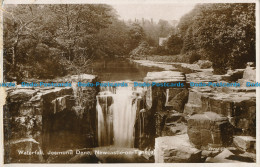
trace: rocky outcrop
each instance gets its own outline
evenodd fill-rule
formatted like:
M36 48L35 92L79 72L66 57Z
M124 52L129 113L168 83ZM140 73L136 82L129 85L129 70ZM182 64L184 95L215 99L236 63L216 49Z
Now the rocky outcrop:
M173 137L188 133L189 140L193 146L202 150L202 159L209 162L241 162L254 162L254 149L255 145L253 139L256 132L256 99L255 88L242 86L240 87L215 87L211 86L201 87L189 87L189 82L200 83L205 83L210 82L214 83L219 82L225 83L232 82L244 83L248 81L255 82L255 68L249 66L245 69L229 70L227 74L223 75L214 75L211 69L201 69L210 67L210 62L200 62L198 64L170 63L179 70L185 72L184 78L180 72L169 72L169 71L149 73L144 81L149 82L186 82L188 89L184 88L158 88L154 87L150 89L148 96L149 103L149 112L154 114L155 119L155 132L156 142L155 146L157 151L155 157L157 162L179 162L176 157L176 150L166 149L171 142L168 137ZM163 140L164 144L160 144L159 136L163 136L168 139ZM233 141L233 135L247 135L247 137L235 137ZM235 150L229 149L225 150L225 148L236 145ZM241 160L237 161L236 158L241 158ZM159 147L166 146L160 150ZM176 138L176 142L181 139ZM186 124L186 119L189 122ZM248 136L251 136L250 141Z
M254 67L250 67L250 65L248 65L246 69L245 69L243 74L243 78L238 80L239 83L244 86L246 85L246 82L255 82L256 80L256 69Z
M255 160L256 160L255 154L245 153L241 152L234 148L230 147L228 148L224 148L220 153L215 156L211 156L206 158L205 162L208 163L235 163L256 162Z
M201 151L192 146L189 142L189 137L185 134L183 135L171 136L163 137L159 137L155 139L155 163L178 163L182 162L185 163L189 163L202 162L201 155Z
M195 64L198 64L201 69L213 68L212 67L212 62L207 60L200 60Z
M166 101L165 105L166 107L179 112L183 112L184 107L188 100L189 91L185 88L168 88L170 89L166 89Z
M24 139L14 140L10 141L8 149L9 150L8 153L5 149L6 152L5 157L9 159L6 159L5 163L43 163L44 161L43 154L44 154L42 150L41 149L40 143L35 140L31 138L22 138Z
M254 137L250 136L234 136L233 142L235 146L239 149L243 151L253 152L256 153L256 139Z
M173 84L177 85L172 87L162 86L157 86L149 87L145 94L146 98L146 106L148 111L146 113L146 123L145 128L147 133L145 134L150 139L145 143L150 143L150 147L154 147L154 138L163 135L161 134L167 135L168 134L175 133L173 134L181 133L186 130L185 126L181 123L177 124L165 124L165 119L168 111L183 112L184 105L187 101L188 97L188 91L186 87L185 77L182 72L172 71L164 71L160 72L149 72L143 81L151 83L153 82L160 83Z
M83 147L87 146L86 143L95 146L95 140L95 115L95 97L97 93L97 90L93 88L89 89L82 89L76 90L79 96L75 96L73 88L69 87L65 87L45 88L41 87L25 88L18 86L17 87L8 89L4 114L5 128L5 140L11 142L6 142L5 148L5 159L9 159L13 162L23 158L16 155L16 159L12 159L8 156L15 154L13 148L17 148L17 142L23 139L32 139L25 142L27 150L31 150L33 146L30 141L35 141L40 149L45 153L49 150L58 149L64 149L74 147ZM94 76L81 76L81 80L86 81L91 81ZM68 78L59 79L59 82L66 82L70 78ZM79 99L81 103L76 104L76 99ZM71 80L76 83L77 79L73 80L73 75ZM78 109L81 104L81 110ZM46 158L46 154L42 157ZM62 138L65 140L58 140Z
M227 146L231 144L232 142L232 136L233 130L227 118L212 112L206 112L203 114L196 114L191 116L188 120L188 133L190 141L194 144L197 148L206 147L210 144L210 147L215 146L219 147L223 146Z
M184 109L184 113L188 115L198 114L210 111L228 117L229 121L234 127L234 134L239 135L248 135L255 136L256 118L256 96L254 87L246 87L243 85L239 87L193 87L189 89L189 94L188 103L186 103ZM241 72L243 72L243 78L238 81L242 80L244 82L253 81L255 77L254 78L255 69L252 67L248 67L244 70L236 70L230 71L225 75L214 75L210 72L202 72L186 74L187 82L193 82L197 83L204 82L223 82L233 80L241 77Z

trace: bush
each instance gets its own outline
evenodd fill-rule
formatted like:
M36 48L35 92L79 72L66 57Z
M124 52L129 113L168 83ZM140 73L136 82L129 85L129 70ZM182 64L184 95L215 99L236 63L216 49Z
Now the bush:
M152 49L151 53L154 55L168 55L168 50L164 47L166 46L159 46L155 47L154 49Z
M131 57L136 56L146 55L150 55L151 51L151 48L150 48L148 43L145 41L144 41L140 43L139 46L130 52Z
M174 55L180 54L183 44L183 41L181 37L175 34L176 35L173 35L170 37L169 38L166 42L166 44L165 44L169 54Z
M201 56L195 51L191 51L187 53L189 59L189 63L192 64L195 62L198 62L196 61L200 60Z

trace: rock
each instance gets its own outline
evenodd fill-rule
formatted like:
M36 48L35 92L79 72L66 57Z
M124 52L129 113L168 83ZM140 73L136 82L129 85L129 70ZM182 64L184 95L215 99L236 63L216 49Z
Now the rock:
M146 103L146 107L148 110L151 109L152 105L152 88L150 87L148 87L147 90L145 97Z
M242 154L237 153L227 149L224 149L221 153L214 157L209 157L204 161L207 163L233 163L250 162L254 162L254 159L248 156L246 156Z
M202 150L202 154L201 152L202 157L213 157L220 153L220 151L216 150L217 151L206 150Z
M256 69L253 67L248 66L245 70L243 75L243 79L246 79L244 80L255 82L256 80Z
M66 109L70 110L72 107L71 100L70 102L71 96L69 95L64 95L66 96L62 96L57 98L53 100L52 101L53 106L54 110L53 112L55 115L55 113L63 111L65 109Z
M83 118L83 113L84 115L85 108L80 106L74 106L73 108L72 106L72 111L74 111L76 115L80 118Z
M197 92L190 91L189 94L189 99L188 97L189 101L187 102L194 104L201 105L202 104L201 99L201 93Z
M248 135L255 136L256 118L256 105L255 92L247 91L248 90L243 91L243 89L239 88L224 88L224 92L222 88L213 88L209 91L201 87L200 89L194 88L190 89L188 101L185 105L184 110L184 114L190 115L203 113L208 111L213 112L220 114L229 118L230 123L234 126L236 135Z
M145 60L131 60L134 62L143 65L141 66L153 67L157 67L161 68L165 70L176 70L176 68L175 68L171 65L164 63L157 62L153 61Z
M155 139L155 163L166 163L189 162L193 163L197 162L201 162L201 151L197 149L191 145L186 134L182 135L161 137Z
M202 108L201 93L199 92L193 91L189 91L188 103L185 104L184 111L185 114L192 115L196 113L202 113Z
M250 136L234 136L233 141L234 145L239 149L245 151L254 152L256 151L254 147L256 142L256 139L254 137Z
M256 69L253 67L248 66L244 71L243 76L243 78L238 80L238 83L242 84L240 85L242 86L246 86L246 82L256 82Z
M188 103L186 103L184 109L184 114L191 115L197 114L201 112L201 105L192 104Z
M238 155L242 157L243 157L243 158L253 162L256 162L256 153L245 152L241 154Z
M35 114L34 112L35 110L35 106L33 106L31 102L27 102L22 104L21 105L19 109L20 116L26 116L27 114L27 116Z
M7 158L7 162L10 163L43 163L44 161L43 156L43 152L40 146L40 143L35 140L36 139L28 138L24 138L22 139L14 140L10 141L9 146L5 153Z
M229 163L227 162L232 163L234 163L234 161L226 159L229 157L234 155L232 152L227 149L225 149L225 150L213 158L209 157L207 158L205 162L208 163L214 163L218 162L219 164L219 162L224 163Z
M181 88L171 88L166 90L166 102L165 106L166 106L170 107L169 106L174 110L175 110L179 112L183 112L184 106L186 102L187 104L188 99L188 95L189 93L187 89Z
M179 135L182 134L186 134L187 132L187 125L183 123L166 123L162 132L162 136L173 136L177 134Z
M198 148L202 146L208 146L208 144L213 144L223 146L227 146L231 144L232 142L232 129L229 122L228 123L228 118L222 116L218 114L211 112L206 112L203 114L196 114L191 116L188 120L188 135L191 142Z
M239 79L242 79L243 78L244 70L246 69L236 69L234 70L229 70L228 69L227 74L231 76L230 77L229 81L235 82Z
M28 100L32 97L37 94L37 91L32 89L17 89L13 91L8 94L8 99L9 97L11 102L18 101L24 101Z
M199 60L197 63L201 69L205 69L213 67L212 66L212 62L207 60Z
M175 113L167 115L166 121L164 122L168 123L177 122L181 122L185 120L184 116L182 115L184 114L178 113Z
M159 83L162 82L183 82L185 81L185 77L183 73L175 71L164 71L160 72L148 72L146 77L144 78L144 82L150 82L150 81Z

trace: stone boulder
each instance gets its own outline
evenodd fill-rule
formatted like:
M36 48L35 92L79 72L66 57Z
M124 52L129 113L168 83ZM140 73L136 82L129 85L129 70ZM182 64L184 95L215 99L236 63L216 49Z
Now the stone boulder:
M26 101L30 99L32 97L37 94L37 90L33 89L11 89L14 91L10 91L10 92L7 97L9 100L10 98L10 102Z
M166 123L164 126L162 133L162 136L173 136L177 134L179 135L182 134L186 134L187 132L187 125L183 123Z
M181 163L179 162L188 163L192 163L201 162L201 150L199 150L191 145L188 138L187 134L183 134L185 135L169 136L163 137L159 137L155 139L155 163Z
M183 73L175 71L162 71L160 72L148 72L146 77L144 78L144 82L159 82L157 83L166 82L170 82L168 83L174 82L172 83L177 82L185 82L185 77Z
M256 69L254 67L250 67L248 66L245 70L243 75L243 79L247 79L246 80L255 82L256 80Z
M187 130L190 141L198 148L204 147L208 147L208 143L209 144L216 146L227 146L231 144L232 142L232 134L233 130L228 120L228 118L212 112L206 112L203 114L196 114L192 116L188 119L188 130Z
M44 161L43 154L44 156L44 154L40 147L40 143L35 140L31 138L22 138L24 139L12 140L9 142L8 143L8 149L5 149L5 163L43 163Z
M198 64L200 68L203 69L211 68L212 66L212 62L207 60L200 60L197 62L197 66Z
M214 157L209 157L204 161L207 163L236 163L251 162L255 162L255 156L251 154L251 155L246 154L242 154L239 151L227 148L226 147L223 151Z
M171 88L166 90L166 102L165 106L170 107L174 110L175 110L179 112L183 112L184 106L187 103L188 99L188 95L189 93L187 89L183 88Z
M256 152L255 148L256 140L254 137L250 136L234 136L233 141L234 145L239 149L243 151Z

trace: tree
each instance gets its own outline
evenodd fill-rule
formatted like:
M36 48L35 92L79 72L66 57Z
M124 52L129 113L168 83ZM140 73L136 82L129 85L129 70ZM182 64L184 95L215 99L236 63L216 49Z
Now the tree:
M137 48L136 48L132 51L131 51L130 55L133 56L145 56L150 55L151 51L151 49L149 45L146 41L142 41Z
M197 52L202 49L207 53L209 58L213 63L213 67L216 72L221 73L226 72L228 68L243 68L248 61L255 61L255 4L247 4L231 3L229 4L208 4L198 5L188 14L183 17L178 25L179 31L184 40L183 53L193 51Z
M96 5L92 4L84 5L65 4L63 5L10 5L6 6L4 17L4 48L5 52L4 56L5 60L5 73L11 75L6 75L4 76L22 77L22 74L17 74L25 67L29 70L31 77L35 76L41 78L53 76L61 76L65 74L64 71L70 69L71 67L67 65L72 63L77 69L82 69L82 65L79 61L74 59L82 60L82 58L86 60L95 58L95 54L99 47L99 42L95 39L100 30L108 27L115 16L114 12L111 6L105 5ZM87 64L92 61L85 61L84 65L84 69L87 69Z
M133 23L130 27L128 33L128 37L129 35L127 45L126 47L129 49L129 52L137 47L140 43L145 37L145 34L142 27L137 23Z
M169 23L168 21L160 19L158 23L159 32L159 36L162 37L167 37L171 34L172 28L172 27Z
M176 54L180 54L181 50L183 46L183 41L181 37L179 35L175 34L173 35L171 35L166 42L166 44L165 44L168 50L169 54L176 55Z
M128 53L129 48L127 48L128 36L128 28L125 23L121 21L116 18L115 17L112 21L112 24L107 27L108 28L103 29L97 34L96 38L98 41L99 45L99 49L100 53L99 56L108 57L113 58L111 57L118 56L123 56L128 54Z

